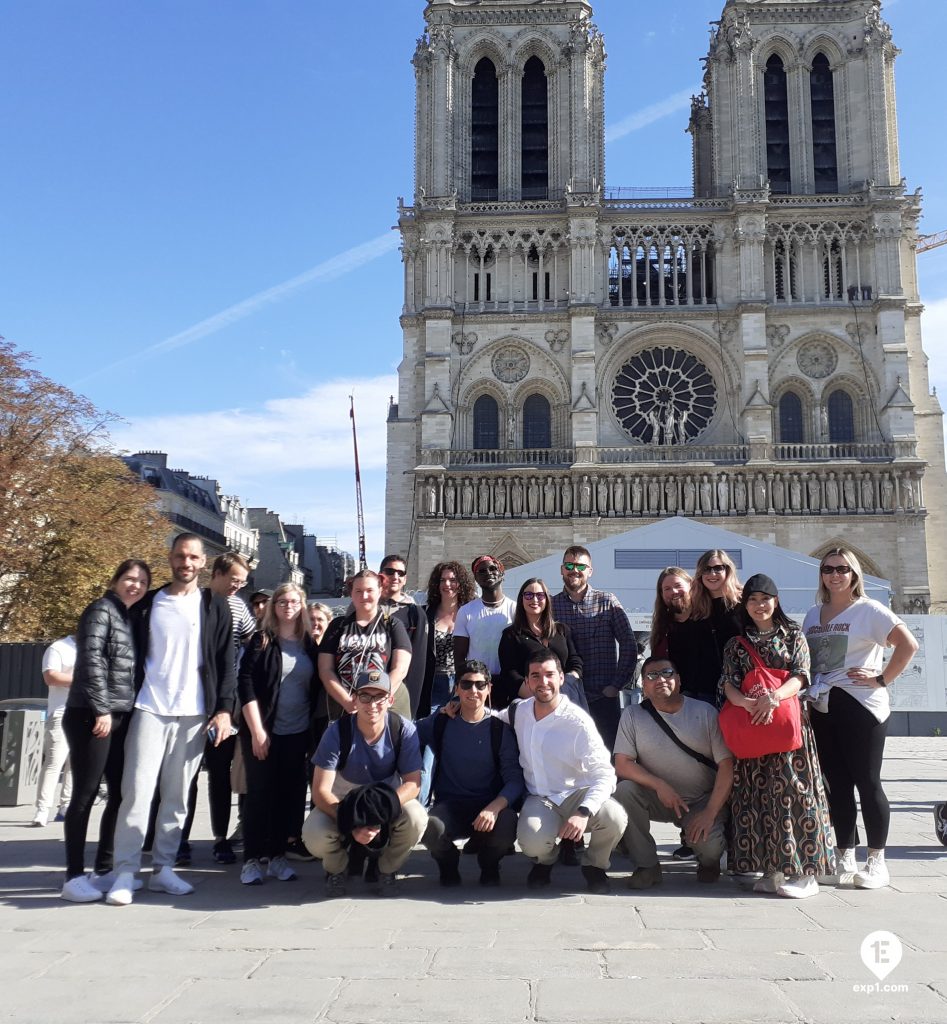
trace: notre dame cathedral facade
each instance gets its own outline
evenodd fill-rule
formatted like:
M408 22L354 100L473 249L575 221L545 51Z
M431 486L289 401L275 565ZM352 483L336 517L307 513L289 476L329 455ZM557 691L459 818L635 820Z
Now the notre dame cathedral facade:
M692 100L693 186L688 198L650 198L608 188L604 164L604 41L584 0L430 0L413 59L416 82L414 200L398 209L404 265L403 349L398 394L389 411L385 549L407 552L413 581L421 586L434 562L489 551L516 565L672 515L690 516L812 556L842 541L862 556L867 571L891 580L895 605L901 611L924 611L947 602L947 487L941 407L929 388L914 251L921 196L906 190L899 164L894 82L895 46L877 0L728 0L711 35L701 94Z

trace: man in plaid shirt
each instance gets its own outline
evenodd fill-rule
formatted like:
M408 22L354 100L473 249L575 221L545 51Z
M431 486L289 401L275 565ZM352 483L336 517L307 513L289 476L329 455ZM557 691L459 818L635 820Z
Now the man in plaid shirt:
M553 597L554 620L569 626L577 650L583 661L583 683L591 715L608 750L613 751L621 711L619 692L632 678L637 658L637 644L629 621L618 599L612 594L591 588L588 583L593 571L590 552L582 546L571 546L564 552L561 570L564 589Z

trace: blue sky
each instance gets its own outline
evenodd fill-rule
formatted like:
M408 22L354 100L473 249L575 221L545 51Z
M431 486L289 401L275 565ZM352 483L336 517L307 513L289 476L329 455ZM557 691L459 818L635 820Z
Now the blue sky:
M384 419L401 353L402 270L394 231L397 197L412 195L413 73L409 60L423 25L421 0L362 0L335 16L321 0L82 0L0 0L4 52L0 67L2 242L0 250L0 334L35 355L40 369L125 419L112 435L120 448L166 449L172 466L219 478L223 488L355 551L354 496L347 395L355 393L371 562L383 550ZM691 173L686 98L698 88L709 20L719 17L723 0L688 0L662 5L602 0L594 6L609 54L606 86L608 185L689 186ZM902 174L925 193L924 231L947 230L946 143L928 87L940 68L947 18L945 0L894 0L884 6L902 54L897 64ZM946 247L920 257L926 347L943 394L947 395L947 251Z

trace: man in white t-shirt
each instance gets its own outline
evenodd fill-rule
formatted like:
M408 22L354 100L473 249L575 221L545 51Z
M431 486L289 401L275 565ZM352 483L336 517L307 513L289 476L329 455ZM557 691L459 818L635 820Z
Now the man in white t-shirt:
M134 628L139 664L136 673L137 695L126 741L121 807L115 835L116 878L105 900L112 905L131 904L154 788L160 785L160 804L152 853L153 869L149 889L181 896L193 892L193 887L174 873L173 868L186 815L188 790L199 765L206 737L217 746L230 737L235 688L235 673L232 617L226 598L198 586L199 573L207 561L200 537L186 532L175 537L169 557L173 581L147 595L134 608Z
M36 810L32 823L33 827L46 827L54 800L56 787L62 774L63 780L56 821L62 821L71 796L71 773L68 760L69 752L68 744L62 729L62 718L73 676L73 671L76 659L76 643L74 635L70 635L54 642L47 649L42 660L42 672L44 681L49 688L46 714L43 763L39 783Z
M477 557L472 564L472 572L481 592L481 597L461 606L457 612L453 634L454 664L462 665L469 660L480 661L487 665L493 675L499 675L500 669L498 650L500 639L504 629L512 623L515 610L515 601L503 594L502 585L505 572L503 564L492 556L484 554Z

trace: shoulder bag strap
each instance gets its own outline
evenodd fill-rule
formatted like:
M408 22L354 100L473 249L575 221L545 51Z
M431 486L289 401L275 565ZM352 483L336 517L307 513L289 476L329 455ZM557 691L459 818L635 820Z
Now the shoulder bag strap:
M742 636L739 639L740 644L744 647L755 667L765 670L769 668L763 661L752 643L746 638Z
M705 755L694 750L681 740L653 705L649 699L644 699L639 706L646 711L661 729L672 741L677 747L702 764L716 771L718 765Z

